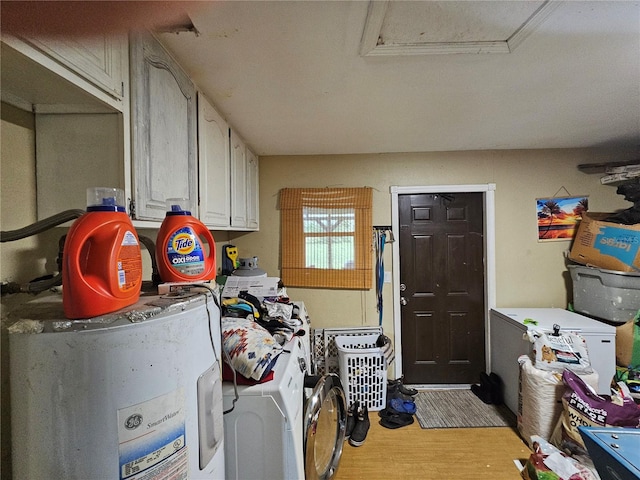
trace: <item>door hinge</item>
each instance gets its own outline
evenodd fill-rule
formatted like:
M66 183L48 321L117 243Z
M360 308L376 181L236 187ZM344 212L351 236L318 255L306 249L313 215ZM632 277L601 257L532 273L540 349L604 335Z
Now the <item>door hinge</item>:
M134 200L130 198L129 201L129 215L131 219L135 219L136 215L135 200Z

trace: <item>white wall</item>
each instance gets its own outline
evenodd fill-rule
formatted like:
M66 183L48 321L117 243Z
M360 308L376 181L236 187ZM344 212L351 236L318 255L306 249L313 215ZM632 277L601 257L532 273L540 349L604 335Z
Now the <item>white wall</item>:
M280 234L280 213L277 207L279 189L287 187L373 186L373 225L391 225L391 203L390 186L477 184L496 183L497 306L543 306L566 307L568 299L564 253L569 247L569 242L538 243L537 239L536 198L554 196L589 195L590 211L609 211L631 207L616 192L615 187L600 185L598 175L583 174L576 165L633 158L633 154L600 150L564 150L496 151L283 157L260 157L260 231L242 236L233 240L240 250L240 256L258 255L261 267L272 276L279 276ZM289 297L306 301L315 327L378 325L375 291L347 291L288 288ZM385 283L384 298L385 306L384 323L385 333L393 332L391 286ZM391 271L391 248L385 249L385 270Z
M0 223L3 231L11 230L23 227L36 220L35 189L35 137L32 115L9 106L2 103L2 116L11 120L1 122L0 153ZM42 271L42 258L34 258L30 253L38 247L37 238L32 237L24 240L0 244L2 281L24 282L30 279L31 272Z

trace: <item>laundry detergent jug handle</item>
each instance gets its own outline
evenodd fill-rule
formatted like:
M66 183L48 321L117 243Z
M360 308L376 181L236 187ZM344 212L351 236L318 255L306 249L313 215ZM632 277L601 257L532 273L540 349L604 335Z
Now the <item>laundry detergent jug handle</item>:
M208 245L209 252L207 256L208 262L208 267L206 270L211 279L214 279L216 275L216 270L217 266L216 261L216 250L215 241L211 232L205 225L199 222L194 225L194 229L195 233L199 236L201 240L204 239Z

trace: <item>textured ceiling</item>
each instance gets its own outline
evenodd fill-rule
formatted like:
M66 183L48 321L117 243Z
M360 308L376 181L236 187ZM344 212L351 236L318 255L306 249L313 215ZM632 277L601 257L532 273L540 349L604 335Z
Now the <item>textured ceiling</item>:
M502 2L432 2L300 1L218 1L187 4L186 10L199 33L163 33L158 36L221 113L259 155L315 154L591 147L640 148L640 1Z

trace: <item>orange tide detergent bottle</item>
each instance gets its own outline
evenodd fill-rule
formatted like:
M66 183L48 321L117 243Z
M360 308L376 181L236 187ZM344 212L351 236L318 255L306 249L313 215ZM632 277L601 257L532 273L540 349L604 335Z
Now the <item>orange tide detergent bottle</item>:
M189 282L215 279L216 273L216 255L214 238L206 226L192 215L186 199L167 199L168 210L158 233L156 244L156 260L160 277L163 282ZM204 247L203 241L208 244L208 254Z
M138 236L124 206L124 191L114 188L97 187L87 189L87 212L75 221L68 232L64 246L62 275L63 279L63 305L65 316L72 319L93 317L112 312L136 303L139 299L142 282L142 261Z

